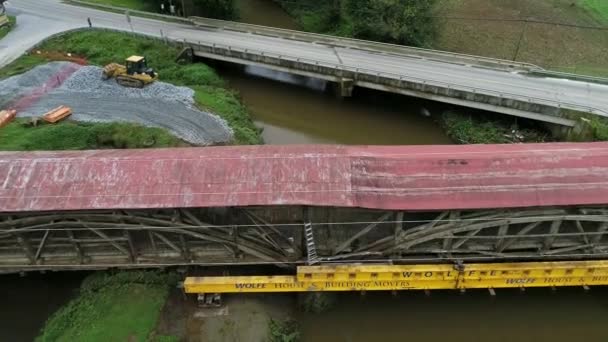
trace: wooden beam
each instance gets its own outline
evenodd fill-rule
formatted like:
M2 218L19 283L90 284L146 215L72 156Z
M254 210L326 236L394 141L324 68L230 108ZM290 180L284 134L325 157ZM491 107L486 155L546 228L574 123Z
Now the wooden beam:
M592 243L596 244L600 242L602 238L608 229L608 224L607 222L603 222L599 224L597 231L598 234L592 237Z
M450 213L448 212L441 212L432 222L423 224L419 226L401 232L398 237L394 238L391 236L385 237L363 246L359 247L355 252L373 251L386 251L387 248L392 248L398 245L402 240L404 236L412 232L416 232L427 229L431 228L438 222Z
M373 229L379 224L383 222L391 216L392 214L393 213L389 212L384 214L375 222L370 224L362 229L356 234L354 235L335 249L335 254L339 253L350 246L354 241L368 233Z
M109 236L97 229L88 227L88 229L102 238L108 243L125 255L129 256L129 252L123 247L117 243L111 238Z
M123 232L124 237L126 238L128 243L129 249L129 256L132 262L135 263L137 259L137 252L134 244L129 230L125 229Z
M505 240L505 235L508 235L509 223L505 223L498 228L498 235L497 235L499 238L496 243L495 246L496 250L497 249L502 246Z
M43 250L51 230L47 229L44 234L42 239L39 244L36 252L35 257L37 263L40 258L41 254Z
M153 235L166 244L172 249L179 253L181 255L183 255L183 253L182 249L172 242L166 237L162 234L158 232L153 232Z
M497 252L500 253L511 246L519 237L520 236L524 236L542 223L540 222L534 222L527 225L523 228L516 234L518 237L505 238L502 242L502 244L499 244L497 248Z
M451 250L452 248L453 239L453 235L447 235L443 240L443 249L446 250ZM454 221L458 220L460 216L460 212L458 211L451 211L449 215L449 217L450 221Z
M584 244L589 245L590 243L590 241L580 220L576 220L578 221L575 221L575 225L576 225L577 229L582 235L581 234L581 239Z
M68 229L67 228L66 233L70 242L74 248L80 264L84 264L84 254L82 249L79 243L75 238L75 236L72 230Z
M182 247L183 253L182 253L185 260L189 261L193 261L191 259L191 254L186 240L184 236L185 235L180 234L179 236L181 245Z
M561 220L556 220L551 223L551 225L549 235L544 239L542 251L544 253L550 250L555 240L555 235L558 234L563 221Z
M480 232L481 230L482 229L479 229L475 230L467 232L466 236L461 238L452 244L451 248L449 249L458 249L467 242L474 236ZM445 250L445 245L444 248Z
M252 222L257 225L258 224L256 220L279 236L284 242L288 244L293 248L296 255L299 255L301 251L300 250L298 246L292 241L281 233L279 229L270 224L266 221L248 210L244 210L245 213Z
M32 265L36 264L36 259L31 245L27 239L22 236L22 234L15 234L18 242Z

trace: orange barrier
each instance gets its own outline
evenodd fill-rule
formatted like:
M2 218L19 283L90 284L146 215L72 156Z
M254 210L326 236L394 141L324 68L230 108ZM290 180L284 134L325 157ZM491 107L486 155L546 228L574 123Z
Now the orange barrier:
M72 112L71 108L62 105L50 111L43 115L43 119L48 122L51 123L55 123L62 120L68 116L72 114Z
M16 116L16 110L8 109L10 110L4 110L0 111L0 128L5 126L13 120Z

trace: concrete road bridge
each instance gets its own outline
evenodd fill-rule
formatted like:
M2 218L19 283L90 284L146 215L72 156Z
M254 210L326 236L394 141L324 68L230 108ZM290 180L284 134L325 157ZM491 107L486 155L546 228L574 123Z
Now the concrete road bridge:
M536 66L521 63L342 38L199 18L181 19L157 15L158 20L131 16L131 22L127 22L125 14L107 12L87 7L77 7L55 0L20 0L12 3L8 10L19 17L19 24L16 30L7 36L0 47L0 66L5 64L50 35L88 25L86 18L91 18L94 26L134 32L163 39L192 49L197 56L247 65L255 65L275 70L324 79L336 83L342 95L349 96L354 86L370 88L543 121L568 127L576 127L578 118L584 115L608 116L608 80L546 71Z
M354 262L399 264L598 260L608 257L608 143L568 144L389 147L351 146L271 146L53 152L0 152L0 272L122 268L151 268L194 265L311 265Z

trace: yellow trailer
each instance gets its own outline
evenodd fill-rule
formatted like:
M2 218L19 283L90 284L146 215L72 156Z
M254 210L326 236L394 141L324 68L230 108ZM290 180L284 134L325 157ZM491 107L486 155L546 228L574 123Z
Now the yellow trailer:
M488 264L450 265L443 264L421 265L343 265L299 266L295 275L267 276L186 277L184 284L185 292L194 294L217 293L232 293L346 291L376 291L468 289L487 289L510 288L578 286L608 285L608 261L595 261L498 263Z

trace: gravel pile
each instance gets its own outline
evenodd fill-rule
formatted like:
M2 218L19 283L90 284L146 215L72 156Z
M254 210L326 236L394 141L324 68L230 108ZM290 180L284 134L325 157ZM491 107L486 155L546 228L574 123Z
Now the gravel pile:
M134 88L117 87L115 80L102 80L101 76L102 72L101 68L94 66L84 66L79 69L68 79L63 83L59 89L75 92L80 92L91 93L96 92L104 94L104 96L139 98L150 98L161 99L164 101L177 101L189 104L193 104L194 91L186 87L180 87L161 82L156 82L147 86L142 89Z
M203 112L194 107L193 92L190 88L174 86L163 82L156 82L142 89L126 88L119 85L113 79L105 81L101 80L101 68L92 66L81 67L74 72L58 87L46 89L46 85L54 82L48 82L57 74L65 71L72 63L60 62L53 62L35 68L23 74L0 81L0 102L3 107L8 103L31 97L32 92L40 94L40 88L45 89L42 95L34 96L35 101L27 102L27 108L21 108L17 116L38 116L60 105L65 105L74 109L71 119L79 121L98 122L113 122L118 121L138 123L148 126L165 128L181 139L196 145L226 144L233 140L233 133L224 120L211 113Z
M51 62L46 64L37 66L31 70L23 74L0 81L0 106L3 108L8 104L22 97L37 91L43 90L47 84L53 77L62 73L66 68L71 66L78 67L78 66L68 62Z

